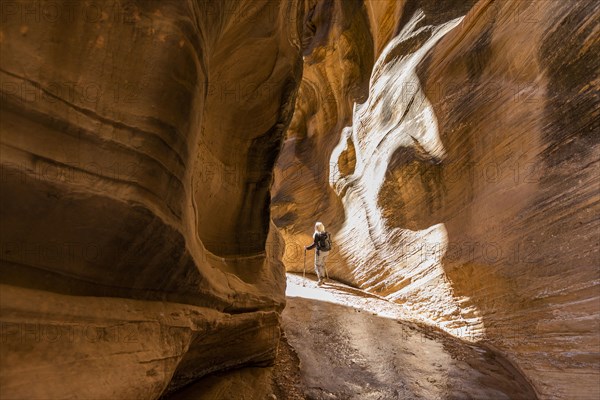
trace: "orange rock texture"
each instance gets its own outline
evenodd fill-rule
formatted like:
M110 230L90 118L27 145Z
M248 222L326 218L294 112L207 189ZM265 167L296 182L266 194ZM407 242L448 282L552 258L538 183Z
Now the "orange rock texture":
M279 314L284 304L285 274L281 260L282 242L269 217L271 172L293 110L293 103L302 72L301 34L304 4L295 0L211 1L3 1L0 32L1 134L0 240L1 244L1 305L0 398L55 398L112 399L155 398L210 372L237 366L272 362L279 339Z
M0 398L157 398L215 370L271 363L276 353L285 283L284 269L302 271L304 245L309 244L315 219L324 222L335 242L328 268L331 276L402 304L416 317L468 340L484 341L515 363L543 399L597 399L600 395L599 198L598 71L600 3L592 0L215 0L51 1L2 1L0 21Z
M542 399L594 399L600 396L599 340L600 329L599 183L599 94L598 68L600 3L593 1L435 1L431 0L349 1L318 1L308 9L303 37L304 70L293 118L277 165L273 193L272 215L286 242L284 260L288 271L303 270L303 246L309 243L314 222L319 219L333 235L334 247L328 267L331 276L404 304L416 317L469 340L485 341L508 357L526 376Z

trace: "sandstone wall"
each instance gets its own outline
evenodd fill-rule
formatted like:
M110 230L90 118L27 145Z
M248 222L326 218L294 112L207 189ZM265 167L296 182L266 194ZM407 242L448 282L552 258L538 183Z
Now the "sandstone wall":
M271 171L291 115L301 72L301 32L304 4L297 1L207 1L201 0L62 2L19 1L3 2L0 28L1 148L0 209L2 341L0 353L0 398L154 398L214 370L272 361L279 337L279 311L283 308L285 281L280 238L269 217Z
M333 234L335 244L329 267L329 274L403 304L418 317L469 340L483 340L500 350L523 371L543 399L591 399L600 396L599 345L599 225L598 67L600 6L594 1L414 1L321 2L321 7L330 7L332 19L315 26L317 34L327 25L327 34L316 35L305 57L305 71L294 116L278 165L273 200L273 218L286 240L284 260L289 270L302 270L302 246L310 242L314 220L322 220ZM343 12L350 7L356 9L351 18Z

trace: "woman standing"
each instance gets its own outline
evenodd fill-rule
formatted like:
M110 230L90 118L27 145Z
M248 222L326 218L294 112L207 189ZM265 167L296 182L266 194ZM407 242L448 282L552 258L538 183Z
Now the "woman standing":
M315 260L315 269L318 279L318 285L321 286L325 279L325 262L331 249L330 233L326 232L324 225L320 222L315 223L315 231L313 235L313 243L309 246L304 247L306 250L310 250L316 247Z

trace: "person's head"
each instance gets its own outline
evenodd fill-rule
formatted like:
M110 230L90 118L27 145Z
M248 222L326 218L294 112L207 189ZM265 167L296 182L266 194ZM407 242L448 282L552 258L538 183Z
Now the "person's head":
M315 231L321 233L325 231L325 228L323 224L324 223L318 222L315 225Z

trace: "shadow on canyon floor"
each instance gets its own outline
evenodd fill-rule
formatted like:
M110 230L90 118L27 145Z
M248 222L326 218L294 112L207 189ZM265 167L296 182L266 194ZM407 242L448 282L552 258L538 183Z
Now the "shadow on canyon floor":
M179 400L216 399L376 399L380 400L405 399L497 399L527 400L536 398L531 387L517 371L499 355L485 347L462 341L435 328L400 320L403 314L402 307L345 285L331 281L322 287L317 287L313 279L288 274L287 306L282 315L285 339L281 345L273 368L246 368L208 377L170 398Z

